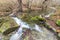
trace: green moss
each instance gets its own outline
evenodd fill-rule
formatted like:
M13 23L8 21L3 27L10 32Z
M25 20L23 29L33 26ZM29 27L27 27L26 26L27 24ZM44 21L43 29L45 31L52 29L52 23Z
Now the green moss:
M0 32L3 32L9 28L15 27L18 26L15 22L14 20L9 17L1 17L3 18L0 24L3 23L0 28Z
M22 17L22 20L30 24L32 23L33 25L34 23L38 24L42 23L46 21L45 19L39 16L31 16L30 15Z
M60 19L56 21L56 23L59 27L60 26Z
M9 28L3 32L3 35L7 35L11 33L19 28L19 26L14 27L10 28Z
M46 20L43 18L39 16L34 16L36 17L32 17L31 20L32 21L35 23L40 24L40 23L44 23Z
M41 21L46 20L44 18L37 16L33 17L30 19L34 21L35 20L39 21L40 20Z

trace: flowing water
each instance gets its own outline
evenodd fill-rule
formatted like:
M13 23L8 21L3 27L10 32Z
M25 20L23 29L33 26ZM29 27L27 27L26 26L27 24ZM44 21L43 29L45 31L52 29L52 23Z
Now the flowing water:
M16 33L17 34L15 34L9 39L12 40L20 40L21 37L23 33L23 28L31 29L32 30L33 29L40 32L43 32L36 23L34 27L35 28L32 28L29 26L30 25L24 22L20 19L16 17L12 17L12 19L14 19L19 26L20 24L20 27Z
M19 29L17 31L14 35L11 36L10 40L23 40L21 38L24 30L22 29L25 28L37 31L39 32L37 33L38 35L33 39L36 40L57 40L56 36L51 32L46 29L46 28L38 26L40 25L34 24L34 26L33 28L28 24L25 22L24 22L20 19L16 17L12 17L12 19L14 19L17 24L20 25ZM36 37L39 36L39 39ZM38 34L38 33L39 33L40 34ZM34 36L33 35L33 37L34 37Z
M36 24L34 24L34 26L32 27L30 25L25 22L23 22L22 20L16 17L16 16L10 17L15 20L15 21L20 26L19 28L15 34L11 36L10 40L23 40L21 39L24 30L23 30L23 28L26 28L32 30L38 31L38 33L37 33L38 35L35 37L34 40L57 40L56 36L54 35L55 34L47 30L46 28L43 27L41 27L39 25ZM44 17L50 17L51 14L53 14L53 12L55 12L56 11L56 8L53 7L49 7L52 8L51 12L49 12L49 14ZM37 39L37 36L39 36L39 39ZM13 14L11 14L12 16ZM35 34L35 32L34 33ZM38 33L39 33L39 34ZM39 35L40 35L40 36ZM33 37L34 37L34 36Z

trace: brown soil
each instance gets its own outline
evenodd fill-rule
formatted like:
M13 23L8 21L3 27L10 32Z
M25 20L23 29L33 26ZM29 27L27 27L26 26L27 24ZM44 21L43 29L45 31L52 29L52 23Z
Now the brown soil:
M60 27L56 25L56 23L55 22L51 20L47 20L48 24L52 26L52 28L55 28L57 33L58 31L60 34Z

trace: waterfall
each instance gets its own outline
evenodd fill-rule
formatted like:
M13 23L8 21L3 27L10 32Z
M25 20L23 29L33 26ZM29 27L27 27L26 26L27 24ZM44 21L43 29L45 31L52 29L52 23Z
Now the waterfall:
M33 29L39 32L43 32L40 27L36 24L33 25L35 25L34 28L31 28L30 25L25 22L24 22L20 19L16 17L12 17L12 19L14 19L17 24L21 26L20 27L15 34L11 36L10 40L20 40L23 33L23 28L32 29Z
M39 32L39 35L38 36L40 37L39 40L57 40L56 36L54 35L55 34L46 29L45 27L41 27L38 25L37 24L34 24L35 25L27 24L26 22L23 21L21 19L13 15L12 16L10 15L12 19L20 26L19 29L16 32L15 34L12 34L12 36L10 37L10 40L23 40L21 39L22 38L23 31L25 31L25 30L23 30L23 28L26 28L31 30L34 30ZM38 37L36 36L36 38ZM38 34L38 33L37 34Z

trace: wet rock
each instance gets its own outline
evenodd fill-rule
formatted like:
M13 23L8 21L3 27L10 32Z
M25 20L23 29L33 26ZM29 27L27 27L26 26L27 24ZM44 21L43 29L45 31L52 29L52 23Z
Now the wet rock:
M11 18L7 16L8 17L1 17L2 19L1 23L4 23L1 25L0 32L3 32L9 28L16 27L18 26L15 21Z
M9 28L3 32L3 35L7 35L13 32L14 31L16 31L19 27L18 26L16 27Z
M31 30L27 30L24 34L22 39L25 40L57 40L56 34L55 36L54 33L53 33L49 31L45 28L42 28L43 32L43 33L32 30L31 32Z

